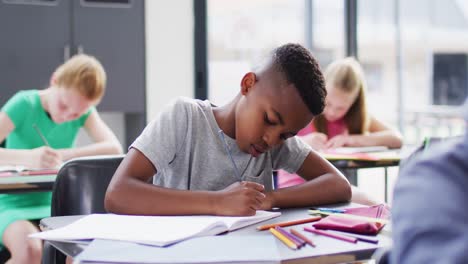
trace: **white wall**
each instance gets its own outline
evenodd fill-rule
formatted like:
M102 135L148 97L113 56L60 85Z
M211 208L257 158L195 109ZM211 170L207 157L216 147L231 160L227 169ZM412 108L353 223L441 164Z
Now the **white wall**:
M172 99L178 96L194 97L194 23L193 0L180 0L164 1L146 0L145 4L146 56L146 99L147 123L155 118L157 114L162 108L166 104ZM120 142L124 145L125 137L125 121L122 113L101 113L100 114L103 119L115 133ZM81 146L91 143L91 140L83 129L78 135L76 145Z
M125 133L125 125L124 114L119 112L99 112L100 116L103 120L112 130L116 136L119 141L123 146L125 148L125 144L124 144L126 136ZM75 141L76 146L84 146L92 143L93 142L84 129L82 128L79 132L77 136L76 143ZM124 148L124 153L126 151Z
M145 5L146 33L146 89L147 121L151 121L168 101L178 96L194 97L194 23L193 0L180 0L162 1L146 0Z

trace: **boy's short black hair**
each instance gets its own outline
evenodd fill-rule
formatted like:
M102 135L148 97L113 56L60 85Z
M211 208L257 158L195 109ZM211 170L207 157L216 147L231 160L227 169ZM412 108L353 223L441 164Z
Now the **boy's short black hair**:
M325 86L325 81L318 62L306 48L299 44L288 43L275 49L272 53L272 66L277 67L279 71L283 73L287 81L295 86L304 102L307 106L311 113L315 116L322 113L325 105L325 98L327 94Z

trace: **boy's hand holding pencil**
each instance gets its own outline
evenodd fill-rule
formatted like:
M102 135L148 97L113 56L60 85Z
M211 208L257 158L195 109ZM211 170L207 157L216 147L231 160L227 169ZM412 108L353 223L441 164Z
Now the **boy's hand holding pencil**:
M253 182L242 181L244 182L236 182L221 191L216 192L216 196L214 202L215 206L214 209L216 215L235 216L244 216L255 215L256 210L263 210L262 206L267 196L263 193L264 189L263 185Z

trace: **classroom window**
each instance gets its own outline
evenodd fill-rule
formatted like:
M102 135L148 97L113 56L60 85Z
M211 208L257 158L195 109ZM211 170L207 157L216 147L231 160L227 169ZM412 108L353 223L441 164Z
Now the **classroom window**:
M345 44L344 21L344 1L340 0L318 1L312 1L312 30L311 34L312 42L312 50L319 61L323 70L330 63L335 60L345 57Z
M453 107L463 102L468 90L467 72L466 68L468 49L468 2L461 0L422 0L408 1L358 0L358 54L367 76L369 88L369 103L371 111L388 123L403 130L406 143L420 143L425 136L444 137L463 133L463 125L460 119L456 120L457 114ZM400 77L402 93L401 110L398 95L399 84ZM401 55L401 64L398 63L397 55ZM400 27L396 27L399 20ZM455 63L461 67L454 67Z
M278 46L287 43L299 43L310 48L323 67L336 58L341 58L344 53L344 43L343 0L328 1L294 0L287 1L277 0L241 0L237 1L221 0L209 0L207 4L208 54L208 98L216 104L224 104L238 93L240 88L239 84L243 74L251 70L254 65L268 52Z
M372 0L358 0L358 25L357 30L358 56L364 70L368 87L368 102L370 111L380 119L392 124L397 125L397 98L396 94L397 90L396 61L395 33L394 12L394 1Z

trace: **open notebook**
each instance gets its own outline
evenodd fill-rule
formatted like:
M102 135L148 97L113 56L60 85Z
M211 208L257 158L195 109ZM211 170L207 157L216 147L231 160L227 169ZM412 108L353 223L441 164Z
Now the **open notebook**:
M33 234L30 237L48 240L62 241L79 240L103 239L134 242L144 244L158 246L165 246L179 242L189 238L214 235L234 230L263 221L279 216L280 212L257 211L255 216L239 217L213 216L138 216L106 214L95 214L87 216L62 228Z

